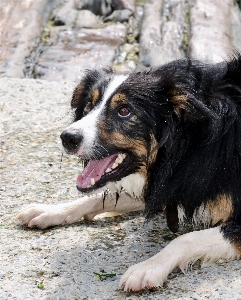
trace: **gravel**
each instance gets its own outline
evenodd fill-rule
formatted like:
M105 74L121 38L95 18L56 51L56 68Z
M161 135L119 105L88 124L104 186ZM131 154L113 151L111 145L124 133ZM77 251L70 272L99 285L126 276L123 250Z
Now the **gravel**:
M25 206L31 203L56 203L74 200L80 196L75 187L75 178L81 167L77 159L63 154L59 136L62 130L70 123L72 115L69 109L69 103L75 82L49 82L42 80L1 78L0 83L0 174L2 183L0 189L0 238L1 242L0 299L47 299L51 300L80 299L184 299L241 299L240 261L226 263L221 261L201 269L198 262L185 275L176 269L172 272L164 286L153 291L145 291L138 294L124 293L117 287L120 277L130 265L148 258L156 253L177 235L170 232L166 227L165 218L161 215L146 223L144 215L136 213L109 218L98 218L90 222L82 221L72 226L59 226L45 230L31 229L22 226L15 218L16 213ZM115 274L117 275L102 282L93 272ZM187 230L183 228L179 234Z

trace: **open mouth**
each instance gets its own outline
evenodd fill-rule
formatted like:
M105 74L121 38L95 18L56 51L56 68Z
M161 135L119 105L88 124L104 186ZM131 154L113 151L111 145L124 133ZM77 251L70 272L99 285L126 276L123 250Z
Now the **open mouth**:
M127 167L129 159L127 155L123 153L117 153L104 158L99 160L90 160L87 164L83 171L77 178L77 188L82 192L90 191L101 187L105 185L109 181L114 181L118 180L123 177L126 172Z

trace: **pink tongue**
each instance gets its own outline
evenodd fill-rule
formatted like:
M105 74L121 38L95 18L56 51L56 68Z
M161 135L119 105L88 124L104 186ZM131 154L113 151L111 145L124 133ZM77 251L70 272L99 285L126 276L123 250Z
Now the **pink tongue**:
M80 175L77 178L77 185L81 187L81 188L85 188L91 184L91 178L95 178L94 179L96 183L99 180L106 170L112 166L118 155L119 154L116 154L109 156L101 160L91 160Z

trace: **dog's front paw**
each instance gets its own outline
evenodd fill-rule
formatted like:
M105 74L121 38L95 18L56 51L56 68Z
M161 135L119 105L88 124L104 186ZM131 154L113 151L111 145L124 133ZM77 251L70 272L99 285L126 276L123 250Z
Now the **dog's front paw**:
M166 280L169 273L169 270L164 265L160 265L155 259L151 258L150 259L132 266L126 272L122 277L120 283L120 287L126 291L134 292L138 292L144 289L150 289L162 286Z
M64 207L59 207L56 205L54 205L34 204L27 207L23 209L18 213L17 217L23 224L28 226L29 227L37 227L42 229L48 227L65 223L67 223L67 220L68 216Z

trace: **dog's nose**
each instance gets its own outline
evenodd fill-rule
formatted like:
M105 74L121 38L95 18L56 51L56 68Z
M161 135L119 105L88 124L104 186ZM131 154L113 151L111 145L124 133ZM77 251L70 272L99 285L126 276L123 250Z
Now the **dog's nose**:
M75 130L66 129L65 132L64 130L60 136L61 140L62 140L62 144L68 151L72 151L77 149L81 143L83 139L83 137L81 133L79 131Z

